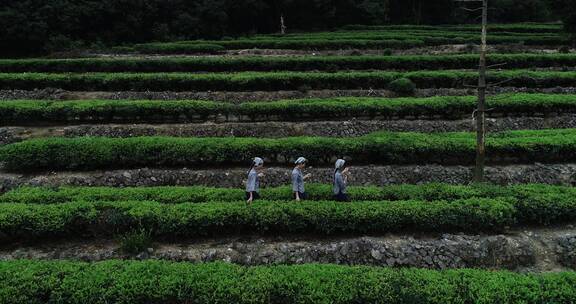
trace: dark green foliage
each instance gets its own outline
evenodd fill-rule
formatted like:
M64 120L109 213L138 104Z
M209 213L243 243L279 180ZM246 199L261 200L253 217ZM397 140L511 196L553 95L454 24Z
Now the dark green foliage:
M480 37L478 32L451 31L438 28L430 30L425 29L421 30L369 31L360 32L354 31L323 32L295 34L280 36L259 36L234 40L204 41L185 41L161 43L152 43L137 45L134 49L149 53L168 54L194 52L196 47L207 43L231 50L255 48L262 49L304 49L308 50L359 49L397 49L412 48L420 46L428 46L452 44L478 44ZM549 33L525 33L501 32L488 35L491 44L508 44L541 45L555 46L568 44L569 40L565 35Z
M154 41L168 41L180 39L217 39L227 36L240 36L258 33L274 33L279 31L279 18L284 15L289 31L309 31L321 29L331 29L349 24L381 24L386 23L439 24L471 22L477 16L460 10L460 5L448 0L425 1L421 0L391 0L387 1L369 0L352 1L288 0L273 1L259 0L246 0L242 1L222 0L207 1L199 0L81 0L56 0L52 1L21 0L17 1L3 1L0 7L0 53L18 56L64 50L74 47L97 47L131 43L140 43ZM549 17L546 0L497 0L492 3L492 21L501 22L556 20L555 16Z
M460 186L441 184L427 184L423 185L396 185L381 187L368 186L364 187L350 187L348 193L353 202L413 200L422 201L449 201L478 198L503 199L513 203L517 211L518 220L519 224L557 224L576 220L576 190L571 187L565 187L545 185L522 185L508 186L484 185ZM94 187L66 187L55 189L47 188L25 187L11 191L0 196L0 203L51 204L57 204L78 201L88 201L92 202L105 201L153 201L165 204L197 203L214 202L235 202L244 200L245 192L241 189L214 188L200 187L162 187L116 188ZM309 184L306 189L310 200L314 201L331 200L333 195L331 185ZM290 198L292 194L291 187L265 188L261 193L263 200L274 201L282 201Z
M144 229L132 231L126 233L119 238L120 244L120 248L124 253L133 254L138 254L148 249L146 248L151 248L152 242L151 236L149 232Z
M79 170L148 167L185 167L225 165L241 165L256 155L264 157L269 164L276 165L292 164L294 158L305 154L312 164L321 165L331 164L334 157L344 155L354 164L428 164L463 165L473 163L475 154L475 138L473 133L404 133L384 132L356 138L338 138L302 137L271 139L237 138L179 138L157 137L117 138L86 137L82 138L56 138L36 139L8 145L0 148L0 160L4 162L6 170L15 171L42 170ZM494 164L504 163L567 162L576 160L576 131L572 129L503 132L491 134L487 141L487 150L488 162Z
M144 229L154 237L181 237L214 236L248 233L275 234L306 233L330 234L353 233L381 233L411 230L420 231L499 231L508 226L514 225L517 219L515 207L507 200L473 198L464 200L423 202L419 201L381 201L356 204L325 201L285 202L258 201L249 206L242 202L224 202L169 204L142 201L132 202L72 202L64 204L22 204L8 203L0 204L0 231L5 239L30 239L34 238L84 236L94 237L107 236ZM141 241L130 240L132 246Z
M159 261L111 261L92 263L61 261L44 262L23 260L0 262L0 301L13 304L48 303L60 304L69 303L116 303L120 304L147 303L310 303L318 304L359 303L411 303L415 304L478 303L490 304L541 303L570 303L576 296L576 274L572 272L537 274L519 274L505 271L457 270L438 271L417 269L397 269L361 266L316 265L246 267L221 263L196 264Z
M140 72L228 72L251 71L311 71L316 70L333 72L339 70L420 70L475 69L478 64L479 56L472 54L464 55L455 55L373 56L369 55L361 56L306 56L248 57L200 57L178 58L132 58L110 59L83 58L77 59L24 59L18 60L0 59L0 73L40 72ZM491 54L488 59L489 64L505 64L502 68L510 69L519 68L550 67L565 67L576 66L576 54Z
M38 88L58 88L76 91L116 91L120 90L157 91L208 91L212 90L229 91L248 91L261 90L265 91L294 90L304 85L308 85L312 89L347 89L386 88L389 83L400 78L406 78L415 83L418 88L460 88L465 85L477 82L478 73L470 71L433 71L399 72L377 71L373 72L349 72L325 73L319 72L279 72L207 73L107 73L65 74L43 73L0 73L0 89L19 89L28 90ZM489 82L507 81L506 86L535 88L552 87L572 87L576 81L576 72L512 70L491 72L488 77Z
M0 203L56 204L77 201L88 201L92 202L103 201L154 201L167 204L190 203L197 203L213 201L222 202L230 202L241 201L245 194L242 189L214 188L198 186L186 187L139 187L129 188L93 187L65 187L55 188L33 187L24 187L13 190L0 195ZM350 187L348 193L353 201L382 201L415 200L431 201L444 200L453 200L485 197L490 198L508 197L516 199L526 199L533 200L538 194L555 196L576 194L576 189L571 187L544 185L535 184L531 185L500 186L484 184L466 186L431 183L433 184L412 185L408 184L402 185ZM307 184L309 200L330 200L333 196L331 185ZM291 197L291 190L288 186L263 189L261 195L263 200L275 201L284 200Z
M163 43L153 43L151 44L143 44L134 46L133 49L135 51L146 54L150 53L175 54L217 54L226 50L223 46L216 44L201 44L187 45L183 44Z
M311 99L276 101L263 103L259 102L237 104L202 101L188 101L182 100L174 101L90 100L68 101L12 100L0 103L0 125L35 125L39 123L126 122L130 123L143 122L151 123L164 122L199 122L215 120L252 121L270 121L274 120L291 121L318 119L317 120L355 117L360 118L420 116L440 115L449 118L467 117L475 108L477 97L472 96L456 97L442 97L424 98L355 98ZM576 95L560 94L503 94L488 98L488 106L492 109L490 114L501 113L508 115L515 115L539 113L576 113ZM413 84L408 84L395 87L395 91L404 94L413 93Z
M425 46L426 41L419 39L406 39L402 40L388 39L373 39L375 40L345 38L336 40L322 39L289 39L269 38L265 39L220 41L208 41L209 45L214 45L222 49L232 50L258 48L259 49L286 49L309 50L323 50L346 49L354 48L357 49L378 49L387 48L402 49ZM178 54L197 53L197 48L203 41L192 41L188 42L176 42L145 44L135 46L135 50L142 50L142 53L163 54ZM559 41L560 39L553 39L551 41Z
M185 53L189 47L191 53L196 47L207 43L221 46L226 49L246 49L250 48L269 49L344 49L348 48L359 49L397 49L449 44L479 44L479 31L464 31L459 28L447 27L419 27L415 26L395 29L380 29L361 31L344 31L303 33L283 35L263 35L233 40L191 41L185 41L162 43L152 43L137 45L136 49L148 53ZM560 34L557 27L557 33L514 32L514 28L510 25L511 32L490 32L488 38L491 44L558 45L566 45L569 41L565 35ZM522 29L528 25L517 25Z
M563 46L558 49L559 54L560 53L563 54L567 54L571 52L570 47L568 46Z
M446 31L458 32L460 31L465 32L478 33L481 29L479 24L458 24L439 27L440 26L424 25L348 25L341 28L344 30L365 31L370 30L384 30L388 31L399 30L409 31L420 30L432 30L443 29ZM559 33L562 29L562 24L558 23L523 23L499 24L489 23L489 33L498 33L503 32L512 33Z
M571 35L572 40L573 44L576 43L576 2L572 0L548 0L555 12L562 18L564 29L567 33Z
M542 0L492 0L488 5L492 8L489 13L491 20L506 20L510 23L516 22L520 22L528 20L533 21L541 21L550 20L551 13L548 0L540 1Z
M52 188L24 187L0 195L0 202L9 203L54 204L75 201L155 201L168 204L208 202L209 201L232 202L244 200L245 192L240 189L195 187L139 187L135 188L73 187ZM262 199L273 201L285 199L291 195L291 190L285 186L281 188L267 189L262 195ZM313 200L328 200L332 198L331 189L326 186L316 185L307 185L313 189ZM369 200L380 200L379 195L375 195Z
M414 95L416 89L416 85L409 79L405 78L401 78L391 82L388 87L388 89L394 92L399 95L403 96L407 96Z

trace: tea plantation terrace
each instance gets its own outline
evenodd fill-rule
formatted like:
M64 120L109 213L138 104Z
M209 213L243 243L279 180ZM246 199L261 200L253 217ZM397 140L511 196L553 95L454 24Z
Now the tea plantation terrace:
M478 73L470 71L428 71L406 72L373 71L375 72L337 72L333 73L319 72L251 72L227 73L75 73L0 73L0 89L10 89L27 90L43 88L57 88L74 91L116 91L120 90L159 91L207 91L211 90L230 91L262 91L295 90L306 85L309 89L370 89L387 88L393 81L405 78L415 83L417 88L462 88L477 82ZM491 82L506 81L506 85L512 87L546 88L553 87L572 87L576 81L576 72L514 70L491 72L487 79Z
M576 204L574 199L576 179L576 58L559 23L491 24L488 82L496 85L488 98L487 184L470 184L475 154L474 110L477 79L479 29L477 25L429 26L401 25L379 26L351 25L336 31L259 35L235 39L155 42L123 45L82 52L81 59L66 53L44 58L0 59L0 303L356 303L572 303L576 297ZM258 155L266 161L259 200L247 205L244 188L251 160ZM297 157L308 158L307 201L294 201L289 177ZM348 192L351 202L336 202L333 196L334 160L344 158L351 171Z
M7 73L35 72L40 73L58 73L71 72L75 73L94 72L116 73L121 72L144 72L148 73L169 72L230 72L253 71L324 71L335 72L339 70L398 70L402 71L476 69L478 65L479 55L475 54L453 54L451 55L394 55L382 56L374 55L352 56L273 56L269 57L253 56L220 57L216 56L206 57L163 57L141 58L137 57L103 58L40 59L0 59L0 72ZM576 54L520 53L518 54L491 54L488 59L489 65L498 65L499 69L569 68L576 65Z

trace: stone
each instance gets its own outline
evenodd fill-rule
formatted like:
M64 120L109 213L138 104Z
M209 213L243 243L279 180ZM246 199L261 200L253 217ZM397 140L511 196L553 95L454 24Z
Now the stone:
M374 259L378 260L382 260L383 256L381 252L377 250L373 249L371 251L371 255Z

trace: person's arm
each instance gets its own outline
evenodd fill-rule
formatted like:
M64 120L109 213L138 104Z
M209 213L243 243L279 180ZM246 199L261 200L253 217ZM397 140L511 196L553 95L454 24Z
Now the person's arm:
M348 166L347 168L346 168L342 171L343 181L346 185L347 184L350 173Z

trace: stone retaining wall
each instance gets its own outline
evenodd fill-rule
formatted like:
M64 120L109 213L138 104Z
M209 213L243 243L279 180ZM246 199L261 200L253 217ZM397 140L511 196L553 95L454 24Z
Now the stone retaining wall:
M221 91L201 92L173 92L169 91L155 92L120 91L116 92L76 92L50 88L27 91L23 90L0 90L0 100L23 99L67 100L76 99L111 99L115 100L126 99L179 100L183 99L200 100L209 100L236 103L246 102L265 101L284 99L321 98L344 97L395 97L394 93L386 90L373 90L369 89L363 90L319 90L285 91L268 92L264 91L242 92L225 92ZM567 94L576 94L576 87L538 88L527 88L497 87L490 90L490 94L501 93L544 93ZM443 88L439 89L418 89L415 97L467 95L475 95L476 91L472 89L460 89Z
M19 174L0 173L0 191L6 191L22 185L43 186L58 186L62 185L81 186L98 186L123 187L177 185L181 186L194 185L235 188L243 188L248 168L199 170L191 169L158 169L142 168L144 169L79 172L56 172L31 175ZM350 185L377 185L434 183L467 184L472 181L472 167L456 166L422 165L424 166L371 166L351 167L352 176L349 181ZM486 176L488 181L497 184L539 183L565 185L576 185L576 164L537 164L531 165L496 166L486 168ZM266 175L261 181L262 187L275 187L289 184L291 168L275 168L267 168ZM312 174L311 183L321 183L332 184L333 168L308 168L304 171Z
M463 235L445 234L438 236L391 235L380 237L333 238L320 240L306 239L243 237L245 238L210 240L175 244L165 243L158 243L136 256L130 256L122 253L117 242L109 241L53 243L38 246L0 249L0 260L23 259L78 259L88 261L96 261L121 258L156 259L175 261L204 262L223 261L246 265L324 263L404 267L415 267L435 269L460 268L494 268L516 270L545 271L557 270L566 267L576 267L574 256L576 248L576 230L563 228L558 230L524 231L512 232L506 235Z

